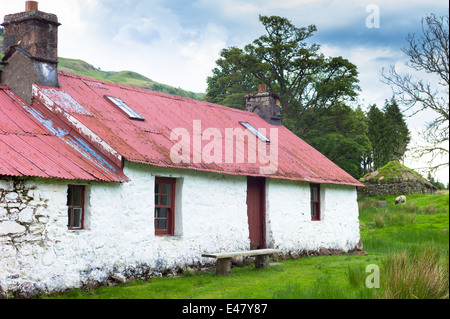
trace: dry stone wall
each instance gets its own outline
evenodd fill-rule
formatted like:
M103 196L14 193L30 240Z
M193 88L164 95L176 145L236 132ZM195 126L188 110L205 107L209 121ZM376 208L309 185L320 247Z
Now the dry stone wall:
M388 182L372 182L370 181L364 182L365 187L358 187L358 193L372 196L377 195L391 195L414 194L434 194L435 189L424 183L407 181L403 180L391 180Z

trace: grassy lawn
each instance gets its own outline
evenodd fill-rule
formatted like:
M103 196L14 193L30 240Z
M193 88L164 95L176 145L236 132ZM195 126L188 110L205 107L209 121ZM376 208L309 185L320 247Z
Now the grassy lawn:
M449 216L449 194L407 196L407 204L393 205L395 196L381 197L363 197L359 199L361 231L366 256L352 255L315 256L283 261L266 269L256 270L253 265L233 268L229 277L215 276L214 271L196 271L173 278L159 278L92 290L75 290L51 298L97 299L126 298L139 299L305 299L331 298L348 299L377 298L448 298ZM366 288L366 279L372 272L366 272L367 265L376 265L380 270L380 288ZM383 200L389 204L384 207L379 207L378 202Z
M341 255L339 256L328 256L308 257L295 260L288 260L267 269L255 270L254 266L238 267L233 268L229 277L216 276L213 270L206 272L197 271L190 275L176 278L160 278L152 279L146 282L138 281L132 283L110 287L103 287L90 291L78 289L54 298L74 298L79 299L90 298L111 299L109 298L153 299L177 298L184 299L242 299L301 298L303 293L307 294L314 290L318 282L328 283L332 280L337 289L344 291L351 297L357 297L348 279L348 269L379 261L379 257L363 256L351 256Z

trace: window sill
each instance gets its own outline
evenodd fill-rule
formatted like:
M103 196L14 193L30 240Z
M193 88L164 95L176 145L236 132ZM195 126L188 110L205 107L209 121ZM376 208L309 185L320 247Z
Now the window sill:
M68 228L67 231L72 232L79 232L88 231L88 230L87 228L77 229L72 229Z
M181 239L182 237L181 235L177 235L165 234L155 234L156 239L157 238L172 239Z

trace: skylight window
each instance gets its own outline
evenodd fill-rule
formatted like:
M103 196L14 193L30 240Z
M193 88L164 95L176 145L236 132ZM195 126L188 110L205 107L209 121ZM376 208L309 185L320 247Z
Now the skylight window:
M128 115L130 119L144 121L145 119L135 111L122 100L118 97L106 96L106 98Z
M264 135L255 128L252 125L247 122L238 122L242 125L249 130L254 134L261 140L264 142L270 142L270 140Z

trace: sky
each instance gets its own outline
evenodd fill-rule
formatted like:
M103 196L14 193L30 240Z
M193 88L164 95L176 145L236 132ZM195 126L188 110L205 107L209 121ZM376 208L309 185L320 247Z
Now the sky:
M309 41L320 44L322 53L326 56L343 56L358 67L361 90L358 103L365 109L374 104L382 108L386 99L392 98L392 89L381 81L381 71L394 65L398 70L409 71L403 66L407 56L400 50L407 46L406 37L410 34L421 34L421 19L428 14L448 15L449 7L447 0L366 0L249 0L245 1L231 0L110 0L39 0L39 10L57 15L60 23L58 55L67 58L81 59L105 71L131 70L142 74L155 81L195 92L206 92L206 79L211 73L222 49L232 46L243 47L266 32L258 19L259 15L276 15L288 18L297 28L315 24L318 30ZM418 132L435 116L431 111L406 118L415 143L419 142ZM25 7L25 0L0 0L0 16L23 11ZM405 165L417 170L427 165L407 155ZM435 176L441 182L448 184L448 168L438 172Z

